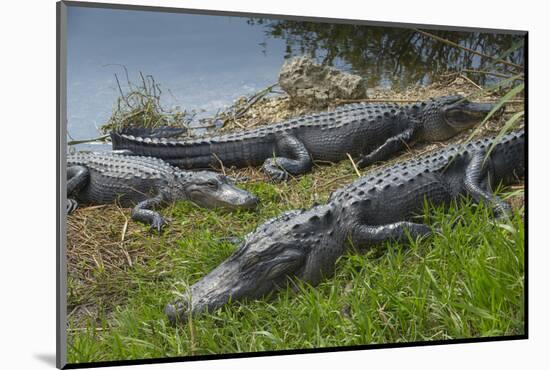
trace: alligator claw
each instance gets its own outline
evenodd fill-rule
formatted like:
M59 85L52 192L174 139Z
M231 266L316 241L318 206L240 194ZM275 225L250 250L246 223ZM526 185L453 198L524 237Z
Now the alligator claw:
M76 200L72 199L68 198L70 199L67 199L67 206L66 211L67 209L67 214L71 214L72 213L78 208L78 204Z
M272 181L276 182L280 182L288 180L289 176L288 172L285 171L278 166L276 162L273 158L270 158L264 163L263 168L264 172L269 176Z
M289 177L287 172L279 170L279 171L274 172L269 174L270 177L272 181L279 182L283 182L289 179L287 178Z
M151 231L157 230L156 231L158 232L159 236L162 232L163 227L166 225L166 221L160 216L156 217L154 217L153 221L151 224Z
M493 207L493 213L496 219L499 220L509 220L512 213L512 207L507 203L499 199Z

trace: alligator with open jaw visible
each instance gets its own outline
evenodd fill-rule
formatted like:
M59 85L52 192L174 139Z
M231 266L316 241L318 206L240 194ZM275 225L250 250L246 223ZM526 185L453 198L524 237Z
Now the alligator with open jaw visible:
M157 158L124 155L109 153L87 153L81 152L67 156L67 194L77 199L68 199L68 214L78 207L78 202L97 204L102 204L117 201L123 206L135 205L132 214L132 219L149 224L160 232L166 221L156 212L151 209L176 200L188 200L207 208L223 207L234 209L238 208L249 209L256 207L258 200L255 196L232 185L225 176L211 171L185 171L174 167Z
M182 168L204 168L219 166L220 162L227 167L243 167L263 165L264 170L273 180L286 180L289 174L296 175L310 171L314 160L334 162L347 158L347 154L358 159L358 167L364 167L374 162L387 159L393 154L405 149L416 141L434 141L445 140L480 122L492 108L493 104L473 103L460 96L447 96L419 103L401 106L394 104L353 104L342 106L333 111L301 117L245 131L198 139L178 140L160 137L140 136L133 132L111 132L113 150L127 150L137 155L144 155L162 158L172 164Z
M487 158L486 154L495 139L481 139L464 146L454 145L427 155L375 171L332 193L327 203L304 211L290 211L268 221L246 236L241 246L226 260L211 272L192 286L184 297L166 306L165 312L171 322L185 321L189 315L219 308L230 300L236 301L248 298L257 298L285 286L289 278L297 278L313 286L333 274L336 260L346 251L351 244L359 248L365 248L388 240L407 241L407 230L413 238L430 234L432 229L424 224L410 222L415 215L423 213L425 200L436 206L448 204L461 196L470 196L475 202L484 201L489 203L499 218L510 213L508 204L492 195L491 188L498 184L511 184L524 175L524 130L505 135L494 147Z

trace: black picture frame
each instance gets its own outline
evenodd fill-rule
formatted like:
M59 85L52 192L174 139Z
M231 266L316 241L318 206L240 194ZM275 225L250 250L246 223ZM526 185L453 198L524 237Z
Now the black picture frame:
M528 172L529 164L528 150L529 146L528 113L528 32L523 30L490 29L439 25L370 21L358 19L356 20L294 16L279 14L269 14L177 8L68 1L59 1L57 5L57 63L56 67L57 79L57 158L56 174L57 180L57 211L56 215L57 241L56 267L57 271L57 314L56 318L57 330L56 336L57 348L56 359L58 368L85 368L142 364L150 364L255 357L327 352L350 351L385 348L394 348L466 343L479 343L493 341L524 340L529 338L529 309L528 294L529 290L528 241L529 235L528 231L529 179ZM524 55L525 65L524 75L525 85L524 101L526 138L525 157L526 164L525 183L525 256L524 295L524 334L507 336L427 341L404 343L392 343L307 349L207 355L199 355L191 357L176 357L132 360L106 361L74 364L66 362L67 348L66 321L67 311L67 280L66 240L67 229L66 202L67 196L66 187L67 121L67 7L98 8L158 12L264 18L303 21L324 22L373 26L387 26L397 28L416 28L455 31L508 33L523 36L525 41Z

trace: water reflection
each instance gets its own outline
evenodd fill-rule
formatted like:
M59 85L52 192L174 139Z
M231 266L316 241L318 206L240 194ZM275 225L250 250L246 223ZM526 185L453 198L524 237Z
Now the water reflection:
M428 84L438 73L467 69L478 69L505 74L518 73L517 69L512 69L505 65L495 64L492 60L438 41L413 29L366 26L253 18L247 21L253 27L263 27L266 34L271 38L285 40L285 58L297 55L309 55L323 64L337 66L367 77L369 86L390 86L396 88L403 88L415 84ZM492 56L499 57L516 64L524 64L523 36L507 34L447 31L431 31L429 32L465 47ZM470 78L482 85L493 82L496 77L488 74L473 74Z

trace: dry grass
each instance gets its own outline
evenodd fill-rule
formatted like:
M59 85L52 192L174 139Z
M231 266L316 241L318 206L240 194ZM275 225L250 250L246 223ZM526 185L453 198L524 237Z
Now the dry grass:
M115 104L112 114L107 123L101 126L100 130L104 133L108 133L114 130L130 127L136 127L140 128L145 127L171 126L187 128L195 116L196 112L183 110L178 107L165 108L161 103L161 96L163 92L159 83L157 83L151 75L144 75L140 72L140 79L138 83L132 83L128 76L128 70L123 66L126 78L126 82L123 88L117 75L115 77L120 94Z
M120 285L125 283L125 272L136 264L146 261L150 256L145 246L135 242L137 234L143 233L142 227L132 221L128 222L130 213L128 209L122 209L113 204L88 207L79 209L75 213L68 217L67 239L68 287L68 310L74 317L86 312L88 316L96 314L101 301L109 301L113 305L120 303L123 296L112 281L116 279Z

